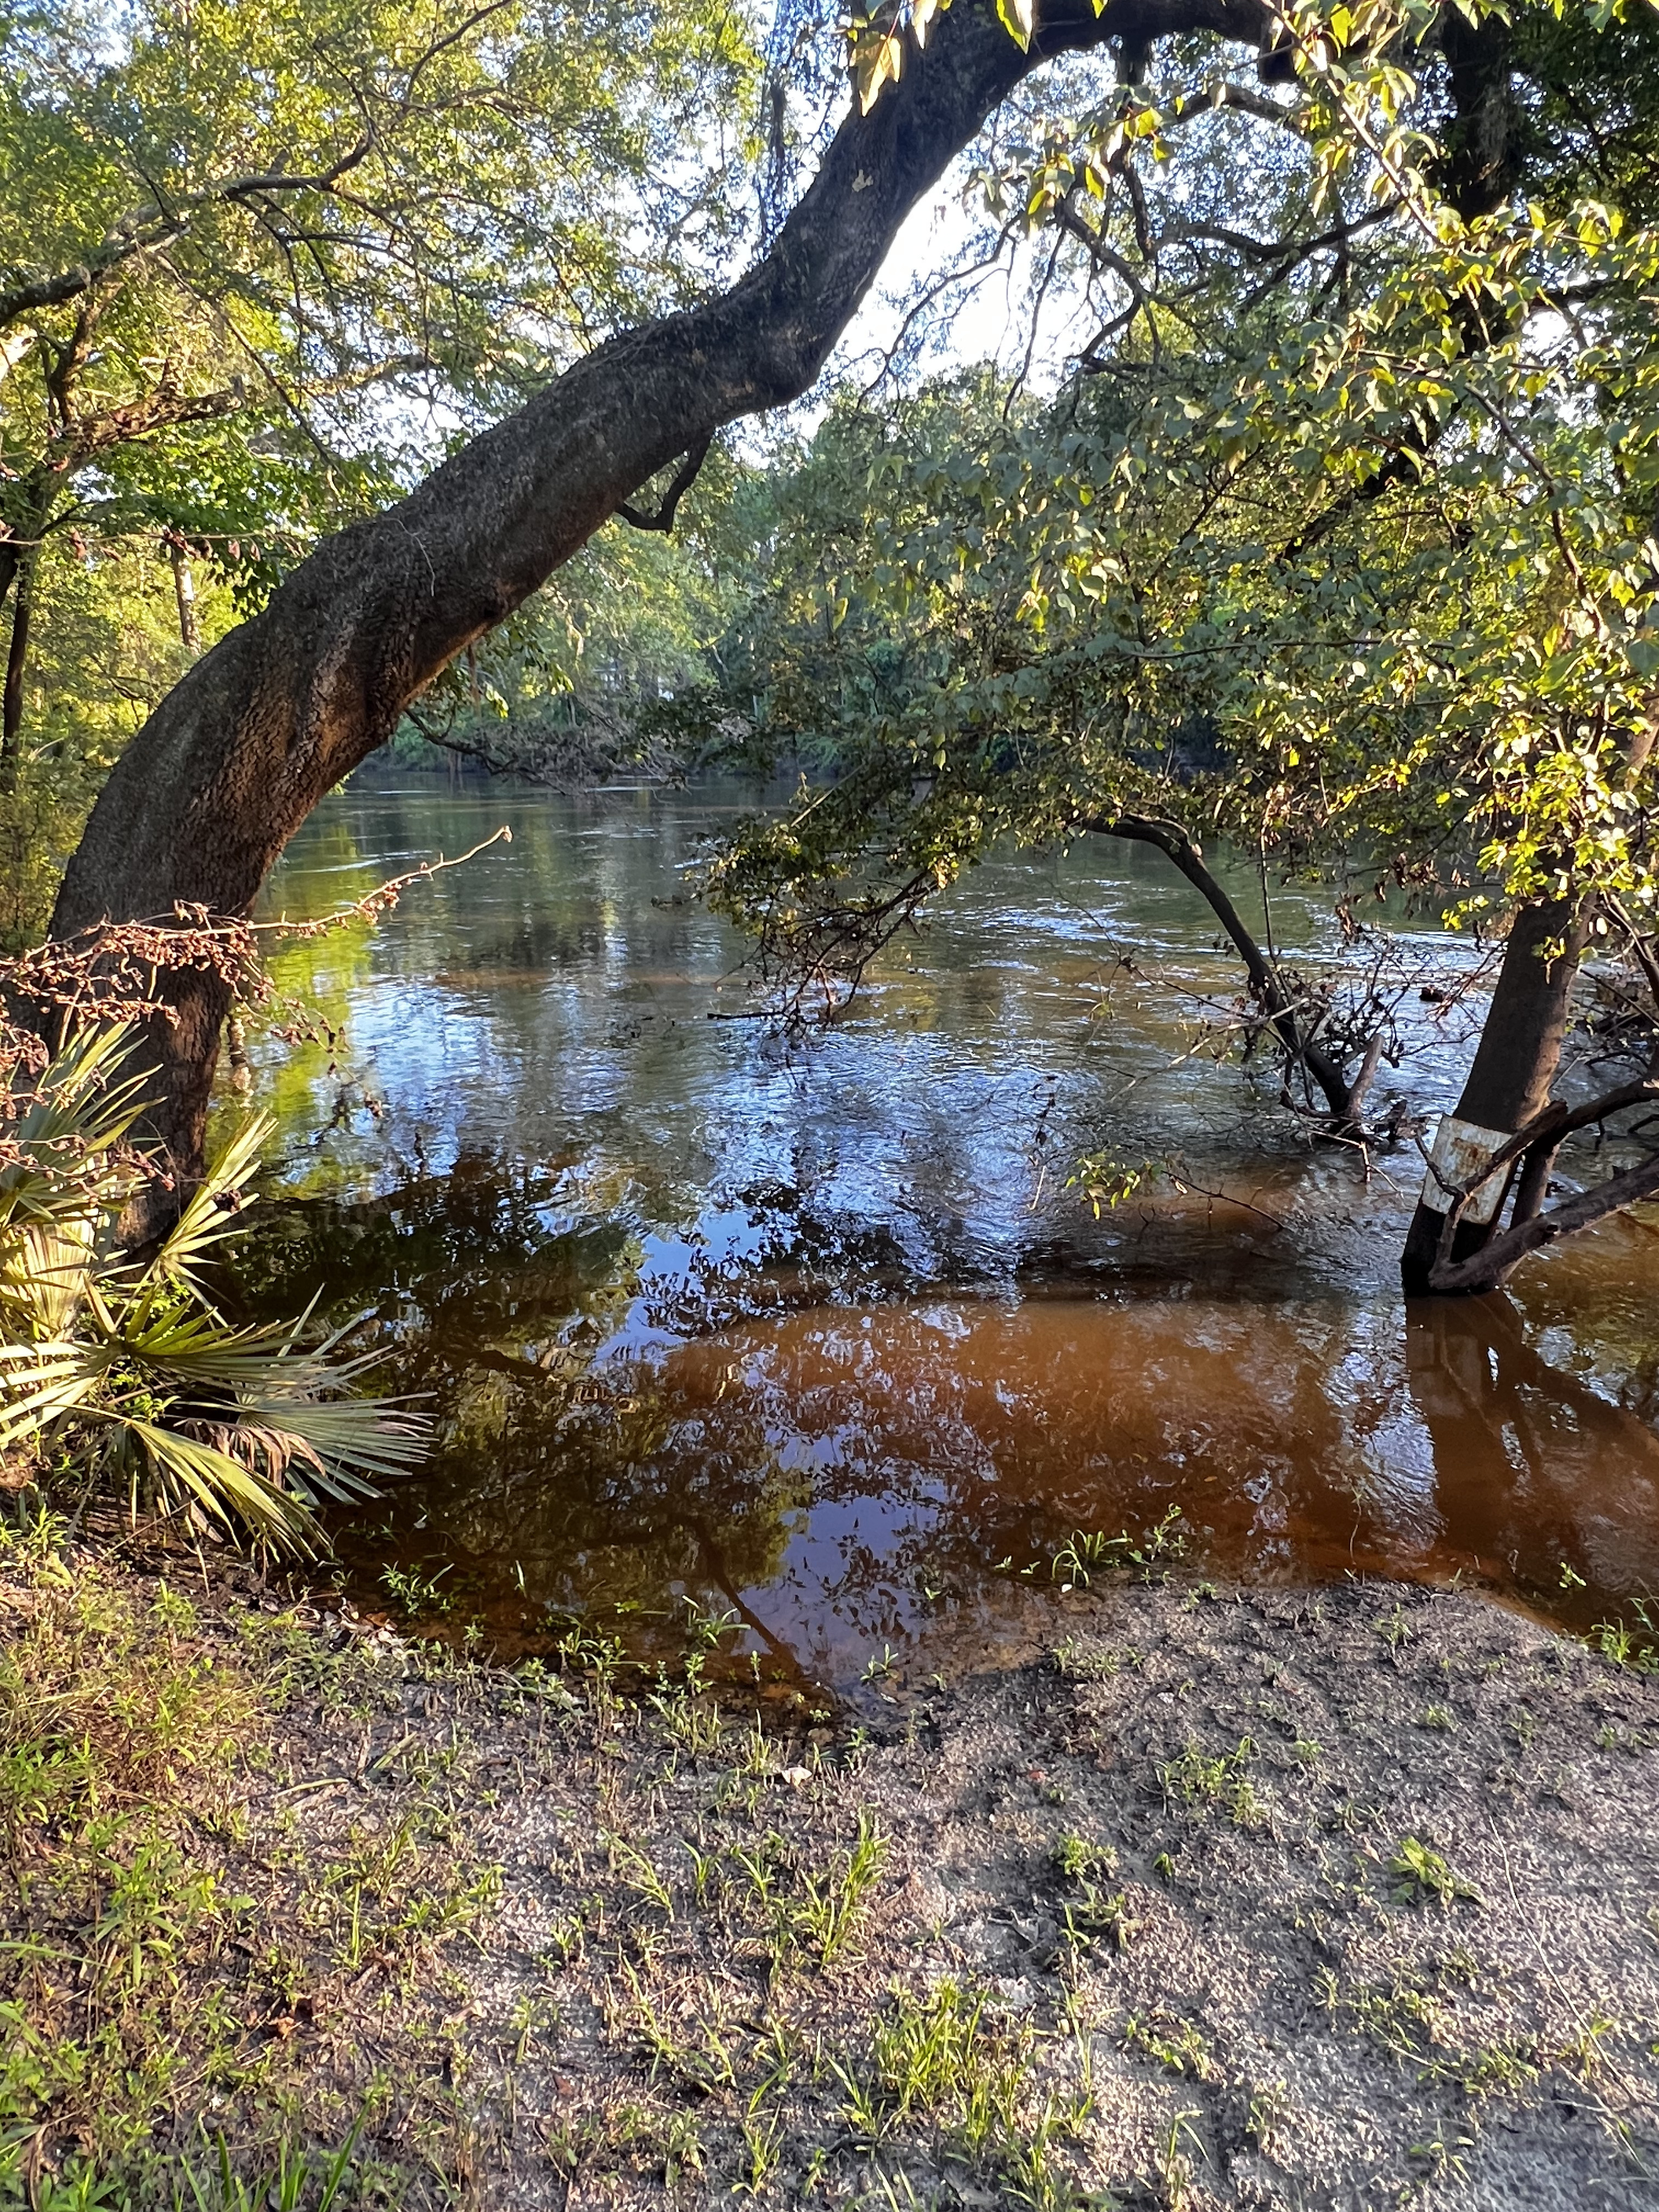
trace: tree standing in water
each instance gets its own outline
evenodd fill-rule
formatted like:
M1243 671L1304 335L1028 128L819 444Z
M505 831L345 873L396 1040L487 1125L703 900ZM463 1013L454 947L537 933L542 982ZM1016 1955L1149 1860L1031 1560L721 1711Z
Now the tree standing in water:
M1255 1018L1334 1135L1353 1136L1389 1013L1375 1002L1346 1036L1316 979L1292 975L1255 942L1203 859L1200 839L1217 835L1275 865L1403 884L1504 939L1497 987L1463 1098L1442 1126L1401 1265L1408 1292L1491 1289L1526 1255L1659 1188L1659 1160L1648 1156L1553 1209L1545 1205L1555 1150L1571 1131L1652 1109L1650 1072L1569 1105L1549 1095L1585 947L1624 950L1650 981L1654 888L1648 787L1656 673L1655 243L1606 204L1491 202L1505 173L1489 131L1473 172L1448 132L1434 163L1376 125L1387 88L1361 105L1349 85L1334 124L1362 149L1384 205L1330 207L1310 277L1289 245L1227 231L1177 198L1146 231L1124 327L1145 331L1049 408L983 408L960 444L922 411L867 463L836 572L819 578L793 548L758 665L738 674L782 738L836 729L838 781L781 823L753 825L720 861L715 889L786 973L851 976L936 890L1002 836L1051 846L1099 831L1158 845L1205 896L1244 961ZM1196 234L1231 253L1204 289L1157 280ZM1114 237L1096 217L1089 250L1134 265L1136 222ZM1620 186L1639 209L1654 171L1649 158ZM1061 219L1081 223L1071 179L1060 173Z

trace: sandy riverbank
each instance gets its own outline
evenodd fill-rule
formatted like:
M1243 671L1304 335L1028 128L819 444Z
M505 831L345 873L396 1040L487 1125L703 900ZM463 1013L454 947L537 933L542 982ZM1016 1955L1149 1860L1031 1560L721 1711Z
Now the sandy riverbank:
M580 1674L501 1670L234 1584L214 1589L13 1540L0 1568L0 1735L10 1835L1 1894L0 2205L186 2201L251 2206L309 2162L291 2203L344 2203L543 2207L729 2203L909 2205L1628 2208L1659 2202L1659 1679L1466 1595L1370 1587L1249 1595L1127 1583L1080 1595L1049 1661L918 1695L876 1732L805 1713L756 1717L682 1681L645 1686L595 1651Z

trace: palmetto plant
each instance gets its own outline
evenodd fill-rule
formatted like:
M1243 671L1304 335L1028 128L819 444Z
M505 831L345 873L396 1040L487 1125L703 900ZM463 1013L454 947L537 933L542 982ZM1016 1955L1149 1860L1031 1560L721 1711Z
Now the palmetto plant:
M318 1502L373 1494L375 1480L404 1469L425 1453L428 1423L404 1404L357 1395L354 1389L377 1354L341 1354L342 1333L314 1341L307 1322L236 1326L216 1305L202 1272L215 1247L231 1233L270 1121L257 1116L238 1133L151 1255L134 1260L119 1243L119 1218L143 1170L125 1141L140 1109L142 1079L122 1073L131 1031L108 1025L82 1032L34 1077L15 1070L0 1121L0 1454L65 1462L91 1480L120 1486L131 1504L212 1522L292 1552L313 1548Z

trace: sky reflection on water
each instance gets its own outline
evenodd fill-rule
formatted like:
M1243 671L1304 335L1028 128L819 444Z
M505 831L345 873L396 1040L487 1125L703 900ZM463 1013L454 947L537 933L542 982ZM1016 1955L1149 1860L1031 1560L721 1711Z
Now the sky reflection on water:
M283 1190L259 1263L271 1297L321 1286L337 1310L374 1310L440 1413L445 1444L430 1470L340 1540L365 1581L392 1560L432 1573L504 1644L534 1640L568 1610L672 1644L687 1595L735 1613L763 1669L847 1686L888 1645L900 1668L970 1665L1053 1631L1050 1562L1072 1530L1141 1531L1179 1505L1191 1573L1297 1582L1361 1571L1471 1581L1584 1626L1657 1587L1651 1231L1623 1223L1534 1266L1514 1297L1405 1316L1395 1287L1397 1247L1419 1170L1411 1147L1371 1162L1304 1144L1247 1073L1188 1057L1190 994L1237 988L1194 896L1152 854L1097 845L1062 862L995 861L953 893L927 935L828 1033L790 1041L752 1018L736 938L687 896L682 866L745 799L730 792L589 795L357 784L319 808L272 880L270 908L316 914L510 820L514 842L409 893L387 921L282 953L278 977L344 1026L333 1048L255 1043L255 1096L281 1116ZM1066 1177L1082 1151L1139 1162L1178 1153L1181 1170L1096 1223ZM1381 1086L1424 1112L1454 1097L1466 1047L1420 1009L1417 1054ZM1275 934L1312 962L1337 949L1315 895L1274 893ZM1424 932L1418 949L1456 962L1468 951ZM1114 970L1126 944L1156 984Z

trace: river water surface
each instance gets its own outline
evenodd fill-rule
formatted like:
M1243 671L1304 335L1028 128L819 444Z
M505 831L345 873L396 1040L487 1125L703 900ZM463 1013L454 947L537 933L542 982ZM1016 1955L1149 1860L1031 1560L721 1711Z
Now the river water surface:
M271 880L266 910L313 916L510 823L514 841L408 892L389 916L279 951L277 981L329 1027L311 1043L254 1036L252 1095L279 1116L280 1164L251 1284L256 1297L368 1314L440 1420L431 1465L336 1531L361 1593L522 1650L580 1627L649 1649L681 1649L688 1619L726 1620L725 1662L770 1680L873 1696L909 1676L982 1664L1063 1631L1066 1583L1108 1553L1080 1539L1161 1540L1193 1577L1304 1583L1362 1573L1474 1585L1577 1627L1630 1617L1659 1583L1659 1234L1624 1221L1524 1269L1510 1296L1405 1310L1396 1291L1397 1249L1422 1170L1410 1139L1364 1158L1311 1143L1274 1104L1275 1083L1194 1047L1200 1002L1238 988L1206 911L1158 854L1098 843L1059 861L1014 856L983 866L832 1028L792 1037L757 1017L737 937L688 896L687 864L750 799L737 791L548 793L380 780L334 793L307 824ZM1468 1049L1460 1015L1413 988L1401 1009L1413 1050L1379 1084L1376 1110L1424 1116L1452 1103ZM1274 940L1313 968L1338 956L1328 900L1273 888ZM1085 1153L1137 1167L1141 1185L1098 1218L1070 1177ZM1473 957L1460 942L1406 929L1404 955L1452 979ZM1261 923L1261 888L1248 872L1234 886Z

